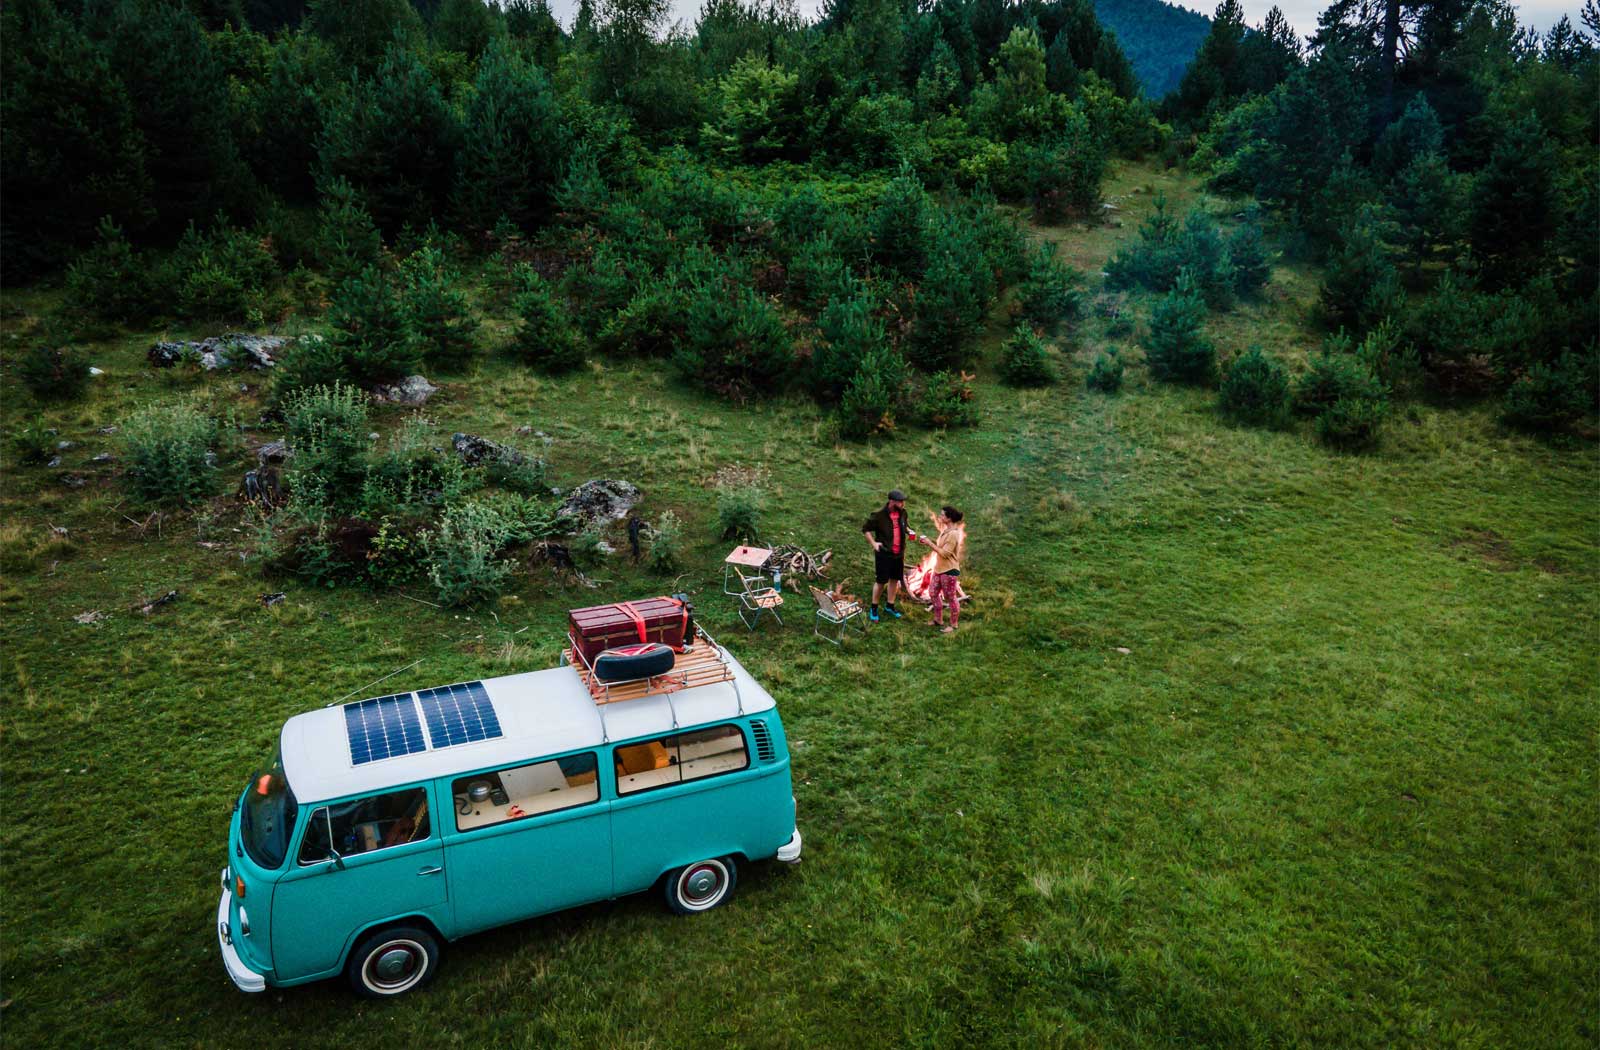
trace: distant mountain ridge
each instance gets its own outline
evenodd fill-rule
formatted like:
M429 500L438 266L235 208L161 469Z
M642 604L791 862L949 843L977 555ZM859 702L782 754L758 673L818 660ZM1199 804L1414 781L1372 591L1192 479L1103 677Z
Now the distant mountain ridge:
M1131 62L1147 95L1153 100L1159 100L1176 86L1209 31L1211 20L1206 16L1163 0L1094 0L1095 11L1102 24L1114 32L1121 47Z

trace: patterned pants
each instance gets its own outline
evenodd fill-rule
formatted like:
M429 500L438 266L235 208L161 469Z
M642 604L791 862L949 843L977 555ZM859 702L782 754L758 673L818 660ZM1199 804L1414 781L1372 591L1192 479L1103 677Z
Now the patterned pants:
M950 609L950 627L958 626L960 603L957 593L959 577L947 574L933 574L930 589L931 610L933 622L940 623L944 602L948 601Z

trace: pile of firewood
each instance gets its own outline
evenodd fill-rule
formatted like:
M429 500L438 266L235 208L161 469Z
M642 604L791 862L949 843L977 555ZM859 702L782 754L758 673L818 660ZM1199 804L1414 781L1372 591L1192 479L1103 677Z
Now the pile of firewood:
M814 556L795 544L788 544L775 548L762 566L762 571L768 573L778 571L790 589L798 593L802 590L801 580L818 580L827 578L827 571L832 555L831 549L825 550Z

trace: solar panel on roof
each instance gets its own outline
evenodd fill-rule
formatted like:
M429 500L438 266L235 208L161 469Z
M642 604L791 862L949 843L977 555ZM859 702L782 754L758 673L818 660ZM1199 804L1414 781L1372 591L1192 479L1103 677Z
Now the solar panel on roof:
M352 764L359 765L370 762L427 750L415 704L410 693L381 697L345 705L344 711Z
M502 733L494 708L480 681L420 691L417 695L422 707L433 747L437 748L501 737Z

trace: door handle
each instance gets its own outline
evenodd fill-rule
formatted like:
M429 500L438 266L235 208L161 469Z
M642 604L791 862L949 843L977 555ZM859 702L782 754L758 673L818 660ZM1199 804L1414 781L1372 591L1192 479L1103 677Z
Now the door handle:
M444 871L443 866L430 866L422 868L418 872L418 876L426 876L438 874Z

